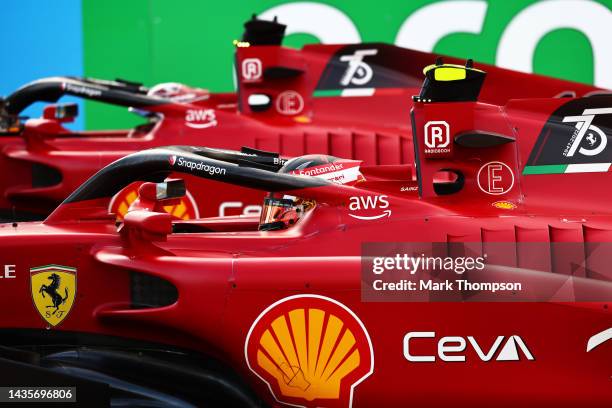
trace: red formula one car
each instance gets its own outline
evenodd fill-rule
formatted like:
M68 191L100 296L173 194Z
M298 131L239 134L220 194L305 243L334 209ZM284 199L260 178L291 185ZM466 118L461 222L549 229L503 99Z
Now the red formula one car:
M129 155L104 168L71 194L44 222L0 224L0 264L2 268L0 310L9 311L0 320L3 355L22 359L27 351L38 370L109 383L114 405L171 406L424 407L458 406L481 407L608 407L611 400L612 318L609 307L612 296L612 275L609 268L612 225L608 190L612 154L608 143L612 128L612 97L521 99L499 106L477 101L486 73L468 66L434 65L426 69L426 80L412 110L416 174L410 164L365 166L342 173L342 160L323 155L298 157L274 168L268 155L191 147L158 148ZM186 194L184 177L207 179L221 190L225 184L267 192L261 217L233 216L178 220L162 210ZM143 183L122 222L107 211L112 197L135 180Z
M0 110L0 130L12 136L0 137L0 210L7 219L28 215L38 217L45 216L89 177L104 166L123 156L143 149L167 145L192 145L238 150L242 145L279 153L281 157L294 157L310 153L326 154L363 161L367 165L414 164L410 125L407 119L412 103L412 96L420 90L422 67L434 61L433 55L384 44L310 45L298 50L281 46L285 25L254 19L247 23L242 41L236 43L236 73L239 91L235 94L215 94L174 84L147 89L132 83L69 78L51 78L28 84L5 99ZM76 114L73 108L57 105L49 106L42 118L29 120L20 125L18 119L20 112L35 101L55 101L63 95L71 95L100 102L129 107L147 118L146 123L131 130L70 132L61 125ZM503 104L510 99L573 95L583 96L598 90L590 86L486 66L489 75L480 98L484 103ZM254 189L216 188L214 195L204 194L212 188L209 182L191 182L188 196L175 206L168 208L178 218L189 219L204 216L258 214L263 196ZM134 185L119 194L112 202L112 211L122 216L136 196L138 185ZM446 62L458 62L450 57Z

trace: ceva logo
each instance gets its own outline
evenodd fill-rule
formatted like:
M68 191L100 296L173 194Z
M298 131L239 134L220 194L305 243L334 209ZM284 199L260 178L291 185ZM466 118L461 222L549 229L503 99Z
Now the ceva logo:
M481 361L488 362L492 360L499 361L520 361L524 359L530 361L536 360L521 337L517 335L512 335L507 338L504 336L498 336L490 348L484 347L472 336L467 336L467 343L466 338L458 336L448 336L440 338L437 342L437 354L440 359L447 362L466 362L466 357L465 352L469 345L474 350ZM424 343L428 341L424 339L435 339L437 333L433 332L409 332L404 336L403 343L403 351L405 359L412 362L436 362L436 355L418 354L411 351L411 347L417 342Z
M334 299L317 295L296 295L281 299L267 308L257 317L250 329L245 342L245 357L249 369L267 385L277 402L297 407L352 407L353 389L373 373L374 365L373 347L368 332L359 318L347 307Z
M382 213L370 216L353 214L349 213L348 215L354 218L362 220L374 220L386 217L390 217L392 212L388 209L390 205L388 199L388 195L380 195L376 196L354 196L350 198L349 210L354 211L359 211L382 210Z

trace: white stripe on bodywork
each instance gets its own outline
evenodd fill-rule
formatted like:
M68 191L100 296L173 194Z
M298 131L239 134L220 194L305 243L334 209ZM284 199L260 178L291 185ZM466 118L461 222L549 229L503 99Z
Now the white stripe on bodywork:
M76 271L76 268L57 265L47 265L49 266L36 267L30 268L30 272L35 272L51 270L61 271L74 272Z
M322 174L316 175L316 177L341 184L352 182L358 180L360 175L361 175L359 166L349 168L338 171Z
M608 114L612 114L612 108L595 108L591 109L585 109L583 113L583 115L589 115Z
M612 338L612 328L609 328L593 336L588 340L587 347L586 351L588 352Z
M566 169L564 173L579 173L600 172L607 172L609 169L612 163L588 163L586 164L569 164Z
M344 89L341 94L342 97L369 96L373 96L375 92L375 88L350 88L348 89Z

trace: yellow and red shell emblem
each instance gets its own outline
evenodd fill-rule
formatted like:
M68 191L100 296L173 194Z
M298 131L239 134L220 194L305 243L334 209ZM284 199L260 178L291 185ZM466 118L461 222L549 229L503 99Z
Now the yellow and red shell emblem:
M497 201L493 203L492 202L492 206L499 209L512 210L517 208L516 204L513 203L509 201Z
M262 312L252 325L245 343L245 356L249 369L267 384L277 402L300 407L351 407L354 388L373 372L374 359L371 341L368 333L360 319L347 307L331 298L315 295L297 295L285 298L275 303Z
M143 182L140 181L131 183L115 195L111 200L109 206L109 213L113 213L116 214L118 220L123 220L123 218L127 212L131 204L135 201L138 196L138 191ZM179 219L187 220L200 218L197 204L189 192L187 192L185 196L181 198L178 204L172 205L164 206L164 210L175 217Z

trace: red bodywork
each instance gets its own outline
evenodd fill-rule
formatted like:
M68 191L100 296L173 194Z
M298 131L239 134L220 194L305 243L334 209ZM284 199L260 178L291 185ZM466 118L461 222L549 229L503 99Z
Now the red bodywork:
M10 215L13 211L46 215L89 177L106 165L130 153L157 146L186 145L236 149L245 146L277 152L286 157L315 153L362 160L368 165L413 164L412 131L408 118L412 104L412 96L418 93L422 78L421 69L434 61L434 55L383 44L361 44L357 45L308 45L299 50L278 46L237 47L236 52L238 90L237 94L212 94L206 99L195 102L175 102L135 108L141 111L160 115L156 124L128 130L71 132L65 129L57 119L29 119L19 137L0 137L0 209ZM485 66L489 74L480 101L502 105L512 98L554 97L567 94L581 96L597 91L595 87ZM190 191L202 216L258 214L262 196L258 191L230 187L216 188L214 196L201 197L212 187L208 182L191 182ZM359 71L353 72L345 58L364 50L369 52L360 61L372 70L371 78L359 77ZM268 98L268 109L248 101L250 97ZM73 90L72 95L90 97L96 93L85 86L85 90ZM355 84L344 77L354 72ZM446 62L459 62L448 57Z
M29 268L57 263L77 268L77 298L68 318L50 331L72 331L113 335L179 346L217 357L241 375L262 399L274 406L417 407L434 406L506 407L527 406L574 407L605 407L612 401L611 373L612 342L607 341L587 351L590 338L612 328L609 300L612 296L612 277L606 252L588 257L598 243L612 243L612 217L609 206L610 172L565 173L556 166L533 170L530 166L543 165L541 141L563 147L546 128L562 109L569 109L568 115L582 115L584 106L598 108L612 102L610 97L572 99L550 98L515 100L499 105L483 102L415 102L412 117L415 136L417 178L410 166L366 166L361 169L367 181L351 186L340 186L308 177L277 175L286 186L275 191L316 201L316 207L292 227L284 231L258 232L256 218L228 217L175 222L172 233L170 218L132 207L119 231L106 209L113 190L89 181L44 222L0 226L0 265L15 265L15 278L1 280L0 309L14 311L1 318L3 328L46 328L31 300ZM539 301L513 302L513 293L493 297L468 296L460 301L365 302L361 260L362 244L370 242L414 242L475 244L481 253L499 242L509 246L490 263L504 265L499 275L521 280L522 271L532 271L530 284L537 291L556 286L560 290ZM270 118L270 122L232 113L219 112L220 123L247 121L262 130L260 139L250 131L242 134L258 147L293 155L330 146L330 132L318 128L317 111L324 115L349 114L354 120L384 117L385 124L407 130L411 90L402 90L401 96L385 96L362 105L361 99L311 100L313 125L295 124L291 118ZM141 309L131 308L130 275L133 271L160 278L176 286L179 300L167 306ZM278 49L244 50L268 56L284 52L298 56L315 54L307 72L317 77L335 46L318 46L299 51ZM514 78L484 89L484 98L526 92L533 95L542 84L563 84L532 77L533 89ZM434 123L446 122L451 149L443 154L427 152L425 131ZM370 142L385 140L397 148L365 150L356 156L374 164L393 151L389 164L399 163L398 137L381 138L373 126ZM550 249L565 242L578 246L574 269L562 270L556 265L565 255ZM306 129L318 129L322 144L279 144L280 134L302 138ZM159 164L176 155L198 161L196 156L163 149L136 154L131 160L155 156ZM244 186L233 177L241 170L216 161L204 162L224 170L219 180ZM502 360L499 350L506 341L514 341L520 356L513 361ZM386 205L368 209L352 207L353 201L366 202L368 197ZM60 141L77 145L120 142L68 139ZM526 243L546 245L547 251L527 253ZM314 373L318 363L341 367L326 373ZM206 144L227 131L222 126L206 135ZM248 177L270 180L269 171L253 170ZM442 178L452 187L449 194L437 189ZM267 372L264 367L276 358L287 359ZM470 133L490 143L468 142ZM168 172L176 176L178 169L173 158ZM199 195L204 200L224 187ZM357 133L337 142L359 140ZM612 128L596 123L607 134ZM342 379L339 384L333 382L335 372ZM460 360L444 361L450 354Z

